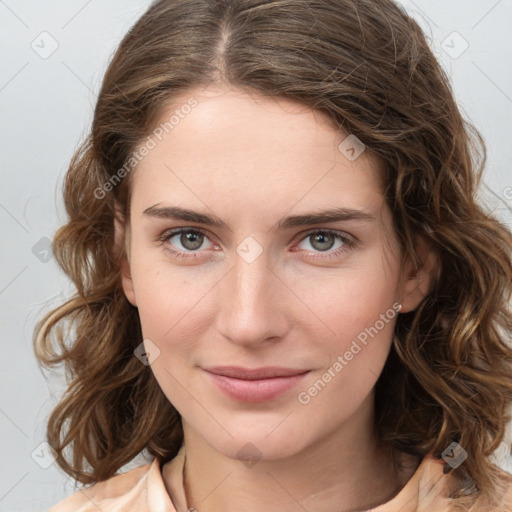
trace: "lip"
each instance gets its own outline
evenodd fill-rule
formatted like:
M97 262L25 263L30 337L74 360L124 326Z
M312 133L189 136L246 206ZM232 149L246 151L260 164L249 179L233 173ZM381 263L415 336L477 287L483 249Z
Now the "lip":
M212 368L203 368L215 385L225 394L229 397L238 401L255 403L268 401L281 395L298 385L311 370L283 368L281 367L270 367L251 369L236 367L214 367Z
M253 369L233 366L216 366L203 368L206 371L210 373L219 375L238 379L251 380L265 379L279 377L288 377L306 373L310 369L294 369L290 368L273 366L257 368Z

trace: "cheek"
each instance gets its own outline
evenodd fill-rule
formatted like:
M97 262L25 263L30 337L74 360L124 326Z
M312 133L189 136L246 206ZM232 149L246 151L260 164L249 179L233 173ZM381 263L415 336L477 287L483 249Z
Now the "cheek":
M368 397L375 385L385 364L392 343L394 326L397 314L391 303L382 308L376 303L371 306L367 303L359 312L355 320L349 315L340 315L338 322L338 332L336 337L331 337L329 342L321 338L318 350L323 353L317 353L317 360L323 363L297 391L296 401L303 406L309 422L316 422L315 418L322 418L323 427L327 432L331 428L335 428L353 414ZM352 311L356 312L356 306L352 305Z
M355 268L347 268L335 275L327 276L315 279L305 279L294 286L298 296L304 298L304 302L310 309L308 316L313 317L313 312L323 325L322 335L326 336L326 347L333 346L340 349L366 329L372 326L378 321L379 331L383 330L389 334L389 318L396 318L396 312L392 307L397 299L398 277L397 270L369 264ZM380 317L388 312L385 326L381 325Z
M204 305L201 300L207 290L213 287L215 283L213 276L209 276L205 273L201 274L191 267L185 268L174 266L168 262L162 249L160 253L140 250L133 253L131 271L143 333L145 337L163 340L176 331L190 330L195 324L188 320L199 313Z
M330 391L322 392L326 400L358 402L370 391L383 368L392 343L398 308L396 300L397 281L395 274L389 271L369 269L365 272L349 273L324 287L324 294L315 294L314 303L323 323L330 328L322 330L323 335L316 337L316 350L321 367L309 384L322 380L316 385L318 392L328 387Z

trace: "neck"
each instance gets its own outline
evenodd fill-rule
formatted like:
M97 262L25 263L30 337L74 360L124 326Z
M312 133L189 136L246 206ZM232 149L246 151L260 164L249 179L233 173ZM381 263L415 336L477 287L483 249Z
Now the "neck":
M227 456L209 444L183 419L183 426L186 451L184 484L188 510L194 509L199 512L234 511L259 512L269 510L290 512L302 509L318 512L353 512L373 508L388 501L397 494L413 473L415 466L399 473L394 469L392 449L378 445L373 426L373 397L370 408L364 406L344 424L336 430L291 456L256 460L252 464Z

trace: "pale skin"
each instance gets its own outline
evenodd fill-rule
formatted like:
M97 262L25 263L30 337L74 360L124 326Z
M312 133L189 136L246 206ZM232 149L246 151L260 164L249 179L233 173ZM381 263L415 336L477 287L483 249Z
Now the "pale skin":
M151 340L161 351L150 367L163 391L182 416L185 443L188 505L200 512L258 512L271 510L328 512L364 510L388 501L404 486L417 465L402 475L394 472L389 452L378 445L373 427L374 407L373 389L390 349L396 317L386 325L308 404L300 404L296 396L313 385L362 332L396 303L402 304L402 313L415 309L428 292L434 259L423 244L417 245L424 265L418 270L403 256L393 235L392 216L383 196L378 159L367 149L352 162L337 147L345 137L324 115L287 100L256 96L240 90L212 87L190 90L173 100L173 105L162 112L161 122L168 120L173 111L193 96L199 103L133 170L130 223L115 226L119 237L126 230L122 283L127 299L138 308L144 337ZM299 387L265 403L245 403L234 400L213 387L202 367L231 364L248 368L279 366L312 370ZM356 210L370 217L279 228L274 227L282 218L336 208ZM228 227L211 226L201 222L154 217L143 212L153 206L177 206L220 218ZM249 264L235 249L251 236L263 251ZM160 242L159 236L176 227L203 229L207 235L189 239L178 234ZM248 443L257 448L261 458L250 467L236 454ZM326 229L335 230L342 238L324 233ZM170 254L166 247L181 253L183 257Z

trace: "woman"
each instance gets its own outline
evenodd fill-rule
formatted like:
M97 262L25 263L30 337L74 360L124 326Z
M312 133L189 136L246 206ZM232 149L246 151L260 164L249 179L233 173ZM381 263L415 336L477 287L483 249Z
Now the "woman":
M76 296L41 320L35 335L36 353L42 365L66 364L71 376L70 386L49 419L48 438L60 466L80 483L91 484L55 506L51 511L128 510L210 511L379 511L512 510L511 477L488 460L502 440L512 397L511 232L474 201L486 154L482 139L461 116L445 76L415 22L390 0L256 1L161 0L154 3L123 39L106 73L96 108L91 133L71 162L63 193L69 219L53 239L56 259L78 288ZM115 477L116 472L145 449L154 461Z

